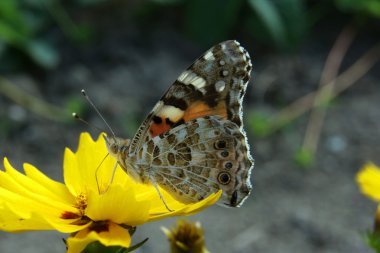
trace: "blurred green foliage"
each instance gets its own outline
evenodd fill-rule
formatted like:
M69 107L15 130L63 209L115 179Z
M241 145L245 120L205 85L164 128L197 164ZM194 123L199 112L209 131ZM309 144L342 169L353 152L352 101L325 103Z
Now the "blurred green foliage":
M334 11L343 14L348 13L354 17L380 18L380 0L364 0L360 1L344 0L337 0L333 1L325 0L318 1L304 0L206 0L149 0L165 9L173 6L183 14L184 30L189 37L205 45L209 46L227 38L233 37L239 34L243 31L247 34L266 45L274 47L282 51L291 51L297 48L315 23Z
M353 13L361 16L370 18L371 17L376 18L380 18L380 1L378 0L362 0L358 1L348 0L335 0L336 5L340 10L344 12Z
M87 107L88 109L88 104L85 102L83 98L79 97L76 95L72 96L69 96L65 98L65 106L63 106L66 110L68 112L74 112L78 114L79 115L83 115L86 109Z
M28 56L31 61L43 68L54 68L58 63L60 59L59 53L56 47L54 39L49 33L49 29L56 23L64 31L68 38L74 41L85 41L89 34L88 29L84 27L79 27L74 24L58 0L25 0L21 1L15 0L0 0L0 60L3 64L0 65L0 69L9 69L9 64L14 63L13 58L19 54ZM87 4L100 1L90 0L77 0L78 4L85 2ZM6 61L7 65L4 64Z
M366 236L366 240L369 246L374 249L377 253L380 253L380 236L379 232L368 232Z
M214 44L232 36L236 36L243 31L264 43L268 43L282 50L290 50L296 48L305 33L307 29L307 17L305 14L305 0L284 0L280 1L272 0L210 0L206 1L202 0L150 0L164 8L171 6L179 7L183 13L184 32L191 38L207 46Z
M294 157L294 161L301 167L304 168L309 168L314 162L314 155L311 151L301 148L295 153Z
M51 43L48 42L45 37L37 33L43 29L47 22L46 15L37 15L37 13L41 12L41 8L32 1L28 2L25 1L3 0L0 3L0 30L1 46L2 48L0 58L9 49L16 49L26 54L34 61L44 67L51 67L57 64L59 57L56 51L52 48Z
M173 28L178 28L191 39L208 46L229 38L248 36L267 46L276 48L282 51L291 51L296 49L316 22L322 19L329 13L333 12L351 17L360 17L362 22L374 18L380 18L380 0L363 0L359 1L345 0L322 0L318 1L308 0L186 0L148 0L133 2L102 0L0 0L0 70L9 69L12 64L17 65L17 57L23 59L27 56L34 63L45 69L50 69L56 67L60 60L60 51L57 45L62 39L52 32L58 27L67 39L76 44L81 44L93 41L93 32L91 26L76 23L70 16L70 12L80 13L81 8L85 8L97 6L117 8L124 8L126 13L143 13L144 20L140 18L134 21L155 25L146 20L155 18L179 21L173 24Z
M263 42L266 43L270 42L280 49L290 50L296 48L304 36L307 30L309 22L305 14L306 10L305 1L301 0L287 0L279 1L257 0L247 0L253 12L249 18L248 23L251 28L250 30L253 34L255 36Z
M272 127L270 119L270 116L261 112L250 111L247 118L248 118L248 126L250 131L254 132L255 136L260 137L264 137L271 133L272 133Z
M242 5L243 7L244 0L226 0L222 1L218 0L209 0L207 1L201 0L186 1L184 12L184 27L188 35L193 38L208 46L214 44L218 41L225 40L228 35L236 26L239 16Z

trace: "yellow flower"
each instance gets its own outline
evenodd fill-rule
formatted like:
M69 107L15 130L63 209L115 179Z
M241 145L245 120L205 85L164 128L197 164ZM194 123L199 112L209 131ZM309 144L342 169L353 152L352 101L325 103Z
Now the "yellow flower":
M356 179L363 194L369 197L375 201L380 202L380 170L377 166L372 163L368 163L363 166L363 167L358 173Z
M221 191L210 196L204 200L194 204L183 204L172 198L170 194L160 189L167 204L175 212L168 212L159 197L154 187L150 185L137 184L124 172L119 167L116 171L112 184L110 184L111 176L116 160L109 156L104 159L107 152L105 142L102 135L94 142L88 133L83 133L80 137L79 147L76 153L66 148L64 156L64 184L50 179L33 166L29 164L24 164L25 175L19 172L4 157L4 165L5 171L0 171L0 230L11 232L20 232L36 230L57 230L63 233L72 233L67 241L68 253L74 253L81 252L89 243L97 241L106 246L116 246L129 247L131 242L129 230L136 226L152 221L167 217L193 214L216 202L221 195Z
M380 203L380 168L378 168L375 164L371 163L366 163L363 167L358 173L356 177L356 179L358 183L362 193L377 202ZM378 205L377 210L376 216L375 217L374 232L379 233L380 233L380 205Z
M176 227L170 230L162 226L163 233L164 232L168 238L170 242L170 253L209 253L205 246L205 242L203 234L203 230L199 222L194 223L183 220L178 220Z

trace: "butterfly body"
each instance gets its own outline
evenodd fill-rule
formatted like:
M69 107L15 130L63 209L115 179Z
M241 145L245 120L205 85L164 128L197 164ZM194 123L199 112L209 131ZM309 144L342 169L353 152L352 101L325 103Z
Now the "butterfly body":
M209 50L180 75L143 122L132 140L117 138L106 138L109 153L117 158L120 165L128 174L138 182L158 184L178 200L185 203L196 202L221 189L223 193L221 199L223 205L235 207L240 206L249 194L251 190L250 176L253 164L242 122L242 101L250 76L250 72L252 67L248 53L237 41L225 41L215 46Z

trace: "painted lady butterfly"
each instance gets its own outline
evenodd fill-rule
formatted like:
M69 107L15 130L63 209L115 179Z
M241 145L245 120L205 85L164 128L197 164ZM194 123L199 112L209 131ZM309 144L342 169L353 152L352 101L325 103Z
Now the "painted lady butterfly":
M214 46L198 59L187 69L178 78L156 105L141 125L132 140L113 137L105 137L109 153L118 159L120 165L134 180L145 184L152 183L162 198L157 185L170 192L173 197L182 202L189 203L200 201L212 193L222 189L221 203L226 206L239 207L248 196L251 190L250 176L253 165L242 120L242 102L250 76L252 66L249 55L245 49L236 41L230 40Z

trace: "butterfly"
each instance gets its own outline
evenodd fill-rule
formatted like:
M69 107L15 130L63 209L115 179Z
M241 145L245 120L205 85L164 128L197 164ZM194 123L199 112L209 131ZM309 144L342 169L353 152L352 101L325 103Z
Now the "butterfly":
M134 137L130 139L124 139L116 137L105 137L109 154L117 158L119 164L126 173L139 183L154 185L168 210L170 210L161 195L158 186L166 190L177 200L184 203L193 203L201 200L213 193L222 190L222 195L218 204L230 207L240 207L251 191L250 175L254 164L249 149L246 134L243 128L242 113L242 103L250 77L252 66L248 52L235 40L229 40L216 45L207 51L182 73L158 102L142 123Z

